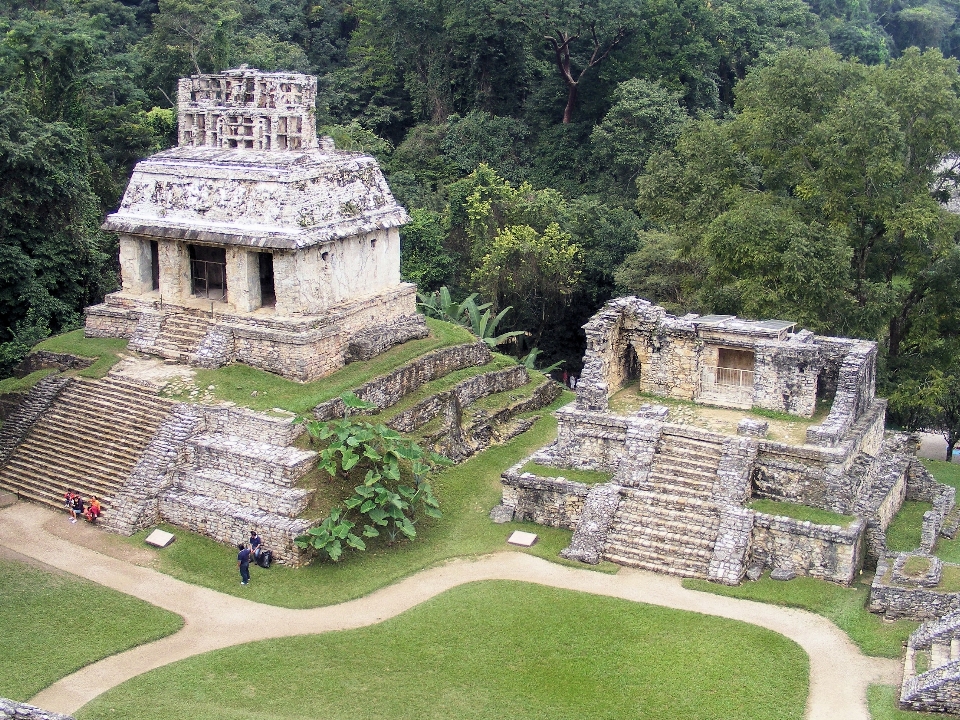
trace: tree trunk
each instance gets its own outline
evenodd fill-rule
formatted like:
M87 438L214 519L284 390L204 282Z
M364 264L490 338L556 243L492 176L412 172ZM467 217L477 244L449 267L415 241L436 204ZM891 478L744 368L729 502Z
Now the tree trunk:
M563 124L569 124L571 121L577 98L578 88L578 83L572 83L568 82L568 100L563 115Z
M953 453L956 443L956 439L952 443L950 442L947 443L946 458L946 462L952 462Z

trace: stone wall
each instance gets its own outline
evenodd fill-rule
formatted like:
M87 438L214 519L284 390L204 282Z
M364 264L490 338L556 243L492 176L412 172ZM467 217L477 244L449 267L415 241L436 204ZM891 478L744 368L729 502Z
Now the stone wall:
M0 698L0 720L74 720L73 717L41 709L37 707L5 698Z
M501 483L503 488L502 505L513 509L513 519L520 521L531 521L541 525L571 529L575 529L579 522L590 487L582 483L570 481L563 478L554 478L538 476L528 472L520 473L520 464L508 470L501 476Z
M310 381L330 374L344 366L350 340L366 328L378 328L383 340L390 334L395 339L411 330L410 318L415 315L416 294L414 285L403 284L370 296L357 298L330 306L322 315L310 317L280 317L269 314L244 315L173 305L156 301L146 301L119 293L108 295L104 303L86 308L85 334L89 337L131 337L131 348L155 354L164 313L176 313L210 326L199 347L191 351L194 363L206 367L218 367L231 362L240 362L299 381ZM400 328L394 333L391 329L395 322Z
M42 379L28 392L26 397L20 404L6 419L0 429L0 467L4 464L32 427L51 406L59 394L74 380L60 375L51 375Z
M912 586L901 586L890 583L894 559L885 556L878 564L871 590L869 607L870 612L881 614L888 620L906 619L921 620L935 620L941 618L949 613L960 609L960 592L940 592L934 589Z
M529 381L529 374L524 366L520 365L502 370L486 373L464 380L448 391L431 396L396 416L387 425L400 432L410 433L421 427L441 413L453 394L461 406L467 406L488 395L515 389L524 385Z
M414 392L426 383L450 373L464 368L485 365L490 361L491 355L489 347L481 341L472 344L455 346L439 349L421 357L388 374L371 380L354 391L361 400L372 403L382 410L394 404L407 395ZM318 420L325 421L342 417L348 413L341 399L335 398L314 407L313 414Z
M591 412L576 404L561 407L555 414L558 420L557 440L536 454L533 459L550 465L583 469L616 471L623 457L627 436L627 418L599 412Z
M344 355L345 363L369 360L393 346L413 340L427 338L429 331L423 315L417 314L397 318L393 323L366 328L355 334L351 337Z
M847 340L835 338L818 338L818 342L824 347L826 355L841 349L846 349L839 366L837 387L830 413L822 424L807 429L807 443L827 447L835 447L859 418L873 406L875 395L875 369L877 346L875 342Z
M806 417L813 416L816 406L818 374L823 364L819 348L814 342L814 335L808 331L802 331L790 338L788 342L758 342L755 346L755 375L753 404L759 407Z
M858 518L847 527L818 525L811 522L757 512L754 517L750 563L772 568L789 570L799 574L850 585L859 569L863 551L864 531L864 521Z
M886 401L876 400L868 412L863 413L856 423L849 429L843 441L832 447L797 446L765 440L760 441L752 479L754 496L804 504L844 514L851 514L857 495L857 483L849 475L859 452L874 456L879 452L883 437Z
M61 371L87 368L95 362L95 358L86 358L64 353L56 353L44 350L33 350L17 366L13 372L14 377L22 378L38 370L52 368Z
M140 530L158 524L161 519L159 500L161 493L171 485L175 478L175 472L188 438L201 431L204 420L202 406L182 403L174 406L168 418L159 428L121 488L112 499L112 511L101 520L102 527L109 531L125 535L131 535Z

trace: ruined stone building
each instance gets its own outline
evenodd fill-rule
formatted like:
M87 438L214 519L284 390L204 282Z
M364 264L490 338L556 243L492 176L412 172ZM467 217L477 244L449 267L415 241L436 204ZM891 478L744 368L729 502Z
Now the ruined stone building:
M427 334L422 321L415 313L415 287L399 279L399 228L409 217L395 201L375 160L364 154L336 150L329 139L317 140L315 124L316 77L292 73L266 73L245 68L181 79L178 91L179 146L138 162L118 210L107 218L102 228L119 234L122 289L86 311L87 336L129 338L131 349L212 368L236 361L303 381L325 376L352 359L368 358L395 343Z
M587 348L575 403L558 410L558 439L530 458L541 466L608 471L612 481L592 486L523 471L526 460L503 474L503 501L494 514L497 519L519 518L575 530L565 556L592 563L605 560L664 572L734 584L767 568L785 575L808 575L849 584L866 560L876 564L884 554L884 531L906 497L937 500L930 522L938 530L953 505L953 489L937 484L917 461L908 437L884 435L886 401L875 396L875 342L818 336L782 321L750 321L728 316L674 316L645 300L629 297L611 301L586 324ZM747 506L756 497L804 505L848 516L845 525L820 525L758 511ZM683 420L684 403L659 404L656 397L734 409L732 425L724 429ZM791 414L806 432L789 441L768 436L769 421L749 411L757 408ZM611 409L610 398L630 383L651 399L633 411ZM810 421L819 404L830 408Z

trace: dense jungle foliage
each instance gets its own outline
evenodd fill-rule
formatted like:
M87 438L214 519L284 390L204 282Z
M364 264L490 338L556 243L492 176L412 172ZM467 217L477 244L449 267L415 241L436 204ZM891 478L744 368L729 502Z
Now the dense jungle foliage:
M959 0L331 0L325 3L266 0L0 0L0 368L6 373L38 338L78 326L82 308L117 286L116 238L98 230L104 214L115 208L135 160L174 144L174 87L179 76L248 64L264 70L293 69L319 76L318 123L341 147L374 153L413 220L403 231L402 273L425 293L446 285L459 299L475 292L496 310L513 305L500 328L526 331L512 349L518 356L537 345L546 363L562 359L575 371L583 348L580 326L610 296L635 292L678 312L719 312L793 319L818 332L874 338L882 345L880 384L902 424L944 425L960 414L960 316L958 218L942 209L956 176L950 158L960 150Z

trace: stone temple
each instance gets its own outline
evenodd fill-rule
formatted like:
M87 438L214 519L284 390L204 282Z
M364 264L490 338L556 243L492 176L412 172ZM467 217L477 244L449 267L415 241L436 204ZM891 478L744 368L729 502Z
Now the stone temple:
M521 519L575 530L564 556L590 563L605 561L734 585L769 568L780 576L806 575L848 584L866 563L882 566L886 562L885 531L905 498L934 503L924 520L925 549L929 552L954 506L954 489L938 483L917 460L912 437L884 432L886 401L875 395L876 342L819 336L783 321L748 321L729 316L674 316L645 300L629 297L611 301L586 325L587 347L576 402L558 410L558 440L504 473L502 503L492 512L495 520ZM791 517L787 503L836 513L836 524L819 524ZM604 472L610 481L590 485L557 477L563 468ZM750 506L757 499L779 502L772 511ZM536 471L536 466L555 468L555 472Z
M131 349L205 367L216 367L236 361L303 381L321 378L354 359L366 359L399 342L427 335L422 317L415 314L415 287L399 279L399 227L409 220L405 210L396 203L374 158L362 154L336 150L328 138L318 141L315 128L316 77L291 73L264 73L244 68L181 79L178 90L178 146L138 162L118 210L107 218L102 228L119 234L122 289L86 311L86 336L129 338Z

